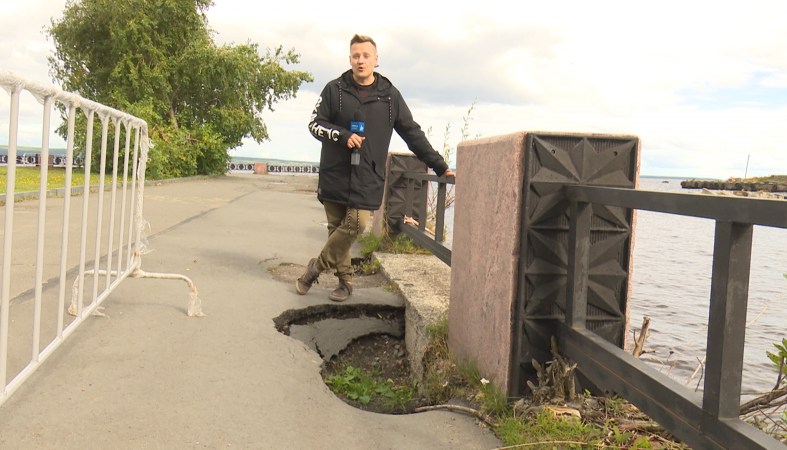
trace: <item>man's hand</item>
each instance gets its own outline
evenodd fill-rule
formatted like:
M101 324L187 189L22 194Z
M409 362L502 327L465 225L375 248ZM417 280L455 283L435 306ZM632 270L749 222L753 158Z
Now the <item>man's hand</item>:
M443 176L451 176L456 177L456 175L451 169L448 169L444 172Z
M347 146L351 149L356 148L360 148L362 145L363 140L365 140L365 137L362 137L357 134L353 133L350 137L347 142Z

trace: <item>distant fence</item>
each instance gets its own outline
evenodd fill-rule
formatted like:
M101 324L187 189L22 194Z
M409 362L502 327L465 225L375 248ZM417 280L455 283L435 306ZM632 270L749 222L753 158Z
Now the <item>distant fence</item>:
M268 173L308 174L319 174L319 166L308 164L274 164L268 163L267 168ZM227 164L227 169L231 171L248 172L254 171L255 163L240 163L232 162Z
M127 277L182 279L190 285L191 291L188 315L202 316L196 290L191 280L181 275L144 273L141 269L141 255L147 252L144 236L147 223L143 217L144 174L149 145L147 123L141 119L53 87L27 80L7 71L0 70L0 86L10 94L9 136L8 151L4 161L6 165L6 202L0 214L4 219L0 295L0 405L4 403L88 316L94 313L114 289ZM81 210L78 268L69 262L69 232L73 225L70 218L72 189L63 189L61 225L54 234L51 225L49 232L59 238L59 264L50 259L58 250L50 246L45 253L45 243L48 201L59 204L61 200L47 199L47 181L39 182L38 212L37 219L25 214L19 218L24 225L15 230L15 203L16 167L22 165L36 165L38 161L50 161L49 146L51 114L56 101L67 113L67 150L64 159L58 159L57 164L65 168L64 186L73 187L73 169L75 165L75 130L79 109L86 118L84 150L85 161L90 161L93 153L94 121L97 115L101 125L99 190L95 197L90 192L90 163L84 169L84 183ZM43 116L41 152L35 157L17 153L20 124L20 94L26 91L34 96L43 106ZM13 246L32 243L31 234L37 234L35 261L34 281L23 272L27 266L14 259ZM25 334L19 329L20 323L30 323L32 330L32 358L24 367L24 355L16 352L22 345L14 343L14 353L9 356L9 340L24 341ZM112 181L109 204L105 205L105 177L107 156L111 157ZM44 303L44 275L46 266L59 268L46 274L59 287L45 291L53 296ZM41 350L42 332L54 333L53 339ZM114 131L113 152L108 154L108 142L110 123ZM48 164L40 164L40 180L48 180ZM29 300L33 300L32 319L23 312ZM7 383L11 366L22 369ZM76 317L69 324L65 323L65 311ZM66 310L65 299L71 290L71 305ZM85 284L86 275L92 275L92 287ZM123 160L119 161L121 150L121 137L124 137ZM88 260L88 248L93 249L93 260ZM44 318L52 320L42 329L42 322ZM11 310L12 299L17 310ZM90 303L84 304L86 294ZM72 288L67 285L73 279Z
M18 166L39 166L43 158L40 153L33 153L27 152L21 154L17 153L16 158L16 162ZM67 166L67 156L63 155L56 155L48 154L48 166L63 168ZM79 156L72 156L72 167L84 167L84 160ZM0 155L0 165L7 165L8 159L8 155Z

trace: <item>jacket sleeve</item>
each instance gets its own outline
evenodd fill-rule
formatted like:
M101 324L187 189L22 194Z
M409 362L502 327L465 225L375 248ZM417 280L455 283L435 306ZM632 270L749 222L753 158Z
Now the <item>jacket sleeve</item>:
M448 167L443 157L437 152L433 148L426 137L419 124L415 122L409 109L401 95L398 91L395 91L393 97L397 114L394 121L394 128L399 135L405 142L410 150L422 161L434 170L435 174L442 176Z
M317 101L308 126L310 133L317 139L322 142L335 142L344 147L346 147L348 139L352 134L349 130L333 123L331 119L333 116L332 112L334 108L333 90L330 82L323 90Z

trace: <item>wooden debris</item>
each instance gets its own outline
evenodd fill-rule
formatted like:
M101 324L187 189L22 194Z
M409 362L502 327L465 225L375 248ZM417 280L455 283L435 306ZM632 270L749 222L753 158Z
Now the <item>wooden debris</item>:
M636 335L636 331L634 331L635 347L632 353L635 357L639 358L644 352L644 348L645 340L647 339L650 322L650 318L644 316L639 336Z

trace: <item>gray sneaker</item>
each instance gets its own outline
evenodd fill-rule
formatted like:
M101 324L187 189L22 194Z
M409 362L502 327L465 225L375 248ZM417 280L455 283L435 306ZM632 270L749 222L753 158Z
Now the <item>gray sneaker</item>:
M329 296L330 299L337 302L341 302L346 300L352 293L353 289L350 281L339 280L339 286Z
M304 295L307 293L314 283L318 283L318 278L320 273L316 268L316 258L312 258L308 263L305 273L296 281L296 290L299 294Z

